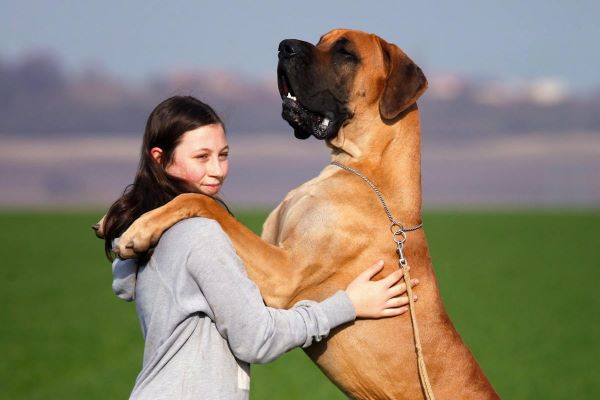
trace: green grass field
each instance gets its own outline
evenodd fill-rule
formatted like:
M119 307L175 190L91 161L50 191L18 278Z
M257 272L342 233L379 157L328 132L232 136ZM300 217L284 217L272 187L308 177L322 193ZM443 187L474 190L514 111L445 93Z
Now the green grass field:
M565 212L537 211L483 212L435 212L427 213L424 218L434 263L446 306L457 328L502 397L508 399L591 399L600 396L600 375L597 361L600 357L600 298L597 287L600 280L600 211ZM103 255L102 242L94 238L90 227L99 217L99 213L5 213L0 213L0 246L2 257L0 271L0 399L121 399L127 397L141 363L143 343L134 305L117 300L112 294L110 267ZM252 399L335 399L344 397L298 349L269 365L253 367ZM239 217L254 229L259 229L264 213L242 213Z

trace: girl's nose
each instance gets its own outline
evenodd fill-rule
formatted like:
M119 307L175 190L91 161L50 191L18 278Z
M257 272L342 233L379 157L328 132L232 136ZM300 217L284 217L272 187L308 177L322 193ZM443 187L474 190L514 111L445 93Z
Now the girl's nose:
M223 169L218 159L213 159L209 164L207 171L208 176L222 177L223 175Z

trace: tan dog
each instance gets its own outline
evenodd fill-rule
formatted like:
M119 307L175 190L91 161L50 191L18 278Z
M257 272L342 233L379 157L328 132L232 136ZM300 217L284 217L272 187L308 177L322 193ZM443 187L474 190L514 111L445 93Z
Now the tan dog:
M404 226L413 226L421 221L420 137L419 113L416 101L426 88L427 82L420 69L397 47L374 35L352 30L334 30L324 35L316 46L296 40L284 40L279 47L279 87L283 102L283 116L292 126L298 138L316 137L327 141L333 160L361 171L379 187L392 212ZM231 238L251 277L259 286L268 305L285 308L301 299L323 299L344 287L373 260L385 258L385 275L398 267L398 257L384 210L374 193L363 180L345 170L329 165L315 178L290 192L282 203L271 213L264 226L262 240L208 197L195 194L181 195L166 206L143 215L122 237L119 252L121 256L129 257L154 245L164 230L181 219L196 216L215 218ZM331 380L350 397L362 399L417 399L423 396L418 373L410 317L406 315L385 320L359 320L333 333L328 339L309 348L307 352ZM423 350L434 392L438 399L487 399L499 398L450 321L442 305L423 229L408 234L405 250L413 275L420 278L418 312Z

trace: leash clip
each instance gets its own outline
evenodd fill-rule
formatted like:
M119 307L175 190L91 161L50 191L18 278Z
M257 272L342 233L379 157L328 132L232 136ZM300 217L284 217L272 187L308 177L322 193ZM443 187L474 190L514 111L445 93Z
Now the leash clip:
M399 263L400 267L404 269L408 264L403 252L403 241L397 241L397 251L399 258Z
M395 221L393 221L390 226L390 231L392 232L394 241L397 245L397 251L399 258L399 263L400 267L404 269L408 264L403 252L404 244L407 238L406 232L401 224Z

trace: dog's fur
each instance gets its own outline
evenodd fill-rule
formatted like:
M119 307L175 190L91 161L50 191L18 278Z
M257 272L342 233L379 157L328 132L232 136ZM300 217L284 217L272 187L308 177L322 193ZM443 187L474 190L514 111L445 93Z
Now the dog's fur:
M427 82L421 70L397 47L374 35L352 30L335 30L324 35L316 46L296 40L282 41L279 50L279 86L284 104L283 116L292 126L298 139L312 135L325 140L332 149L332 159L360 170L378 185L395 216L407 227L421 222L420 127L416 101L426 88ZM372 261L384 257L386 267L382 273L386 275L399 266L386 215L374 194L362 179L334 166L326 166L318 176L290 192L281 204L272 212L264 225L262 240L233 218L206 196L190 194L180 196L165 206L142 217L121 237L121 256L130 256L155 244L163 231L177 221L192 216L216 218L230 237L250 276L259 286L267 304L277 307L287 307L301 299L321 300L343 288ZM405 315L389 319L357 321L333 332L328 339L309 348L307 352L331 380L350 397L364 399L418 399L423 395L419 379L410 318ZM408 233L405 252L413 275L420 279L418 313L423 349L434 391L438 399L490 399L498 396L454 328L443 307L431 263L424 230ZM289 91L298 101L286 97Z

